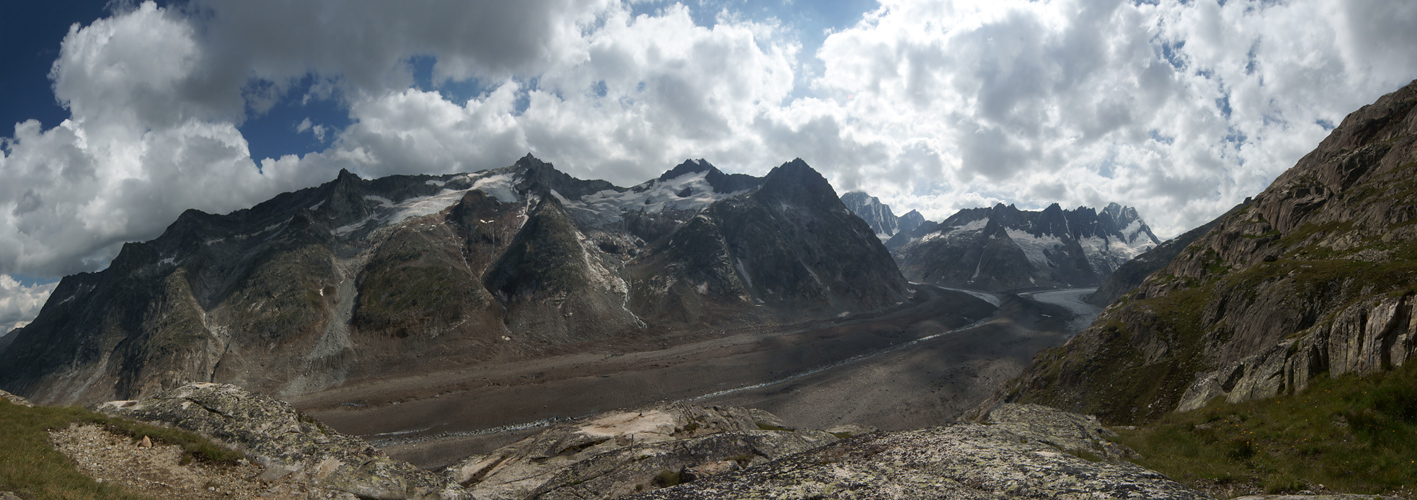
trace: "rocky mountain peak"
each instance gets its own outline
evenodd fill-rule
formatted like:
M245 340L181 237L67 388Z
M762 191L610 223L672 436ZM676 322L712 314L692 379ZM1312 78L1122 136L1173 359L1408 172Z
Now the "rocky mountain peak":
M844 208L833 187L821 174L799 158L797 158L771 170L764 178L762 185L754 195L766 200L776 200L792 203L800 203L818 207L825 207L834 204Z
M704 159L686 159L684 162L667 171L658 178L659 183L665 183L689 175L703 173L706 180L715 193L725 194L748 190L757 187L762 183L763 179L743 174L726 174Z
M897 217L893 214L889 206L881 203L879 199L859 191L853 191L840 196L842 203L870 226L877 236L884 241L897 234L900 230Z
M704 159L686 159L685 161L666 172L659 177L659 181L665 181L687 175L696 173L711 172L716 172L719 170Z
M924 225L927 221L923 215L916 210L912 210L897 218L898 233L908 233Z
M620 191L625 190L603 180L581 180L559 170L551 163L540 160L529 153L514 164L512 169L520 174L520 182L516 185L519 191L534 193L540 196L549 196L551 190L568 199L579 199L583 196L607 190Z

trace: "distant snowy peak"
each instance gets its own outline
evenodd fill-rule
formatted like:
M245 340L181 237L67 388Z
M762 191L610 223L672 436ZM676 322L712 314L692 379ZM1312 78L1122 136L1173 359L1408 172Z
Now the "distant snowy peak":
M963 209L939 224L921 222L918 230L904 230L888 243L909 279L959 286L1004 290L1016 288L1095 285L1121 265L1160 243L1135 209L1112 203L1100 211L1087 207L1065 210L1055 203L1040 211L1023 211L1012 205L999 204L994 207Z
M663 174L658 178L627 189L622 188L606 189L569 200L562 200L565 207L580 221L600 225L619 222L626 212L639 212L657 214L676 211L697 212L720 200L747 193L762 185L764 179L743 174L726 174L703 159L686 161Z
M887 240L896 234L903 231L899 225L899 220L892 212L889 206L882 203L878 199L858 190L841 195L841 201L854 213L870 226L879 239L883 241Z
M636 190L645 189L658 183L667 183L686 176L700 176L714 192L721 194L734 194L753 189L761 185L764 179L744 174L726 174L703 159L687 160L663 174L656 180L645 183L631 189Z

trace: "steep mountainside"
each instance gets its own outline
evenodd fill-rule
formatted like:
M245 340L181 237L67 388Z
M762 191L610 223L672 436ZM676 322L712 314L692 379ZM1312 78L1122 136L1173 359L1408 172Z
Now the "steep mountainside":
M1140 285L1147 276L1163 267L1190 244L1216 226L1227 216L1248 206L1251 200L1247 198L1242 204L1236 206L1226 213L1208 223L1162 243L1124 263L1111 273L1099 286L1096 292L1087 296L1084 301L1101 307L1105 307Z
M347 171L323 186L283 194L249 209L221 216L188 210L155 241L127 244L107 270L65 277L33 323L5 340L11 344L0 352L0 387L46 403L82 403L142 396L189 381L231 383L264 393L302 394L369 377L464 365L496 358L537 356L571 344L606 341L631 333L700 320L714 324L870 309L893 304L905 296L905 282L865 223L849 214L824 179L799 159L762 178L725 174L703 160L687 161L654 180L629 188L576 179L529 155L508 167L469 174L361 179Z
M898 219L891 211L890 207L880 202L878 198L870 196L863 192L856 191L843 194L840 199L850 211L855 214L868 224L880 240L885 241L900 231Z
M848 211L825 178L799 159L775 168L765 177L760 188L749 195L726 199L709 206L649 253L628 264L636 285L631 307L652 317L695 323L704 320L704 311L753 304L777 305L786 310L834 314L889 306L904 300L908 287L885 249L866 223Z
M926 223L908 233L901 233L887 243L908 279L943 285L996 291L1038 287L1072 287L1097 285L1122 263L1160 243L1134 209L1112 203L1100 213L1086 207L1065 211L1055 203L1041 212L1022 211L1011 205L962 210L939 224Z
M1315 376L1372 373L1403 365L1417 350L1417 315L1412 314L1417 284L1417 129L1417 81L1350 115L1315 149L1246 205L1234 210L1102 314L1094 325L1061 348L1041 353L1023 376L1014 383L1006 399L1043 402L1067 409L1095 412L1114 422L1143 421L1177 409L1195 408L1218 396L1234 402L1302 391Z

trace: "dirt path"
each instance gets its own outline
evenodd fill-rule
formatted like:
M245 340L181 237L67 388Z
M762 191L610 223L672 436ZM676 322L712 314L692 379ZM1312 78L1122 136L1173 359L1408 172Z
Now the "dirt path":
M471 454L485 452L529 434L550 422L663 401L702 399L702 403L739 404L786 412L797 425L820 426L850 421L885 428L916 427L946 422L1022 367L1035 350L1059 341L1052 336L1035 334L1044 314L1059 318L1049 331L1059 330L1068 314L1065 310L1007 296L1000 310L968 293L920 285L914 301L879 314L812 323L770 331L705 332L703 338L655 350L619 354L612 346L592 346L582 353L513 363L489 364L455 372L442 372L345 387L293 399L291 403L341 432L363 436L393 456L423 466L437 466ZM1009 317L905 347L909 343L955 329L994 315L997 310ZM741 388L774 381L778 383L745 390ZM705 400L702 395L731 391Z

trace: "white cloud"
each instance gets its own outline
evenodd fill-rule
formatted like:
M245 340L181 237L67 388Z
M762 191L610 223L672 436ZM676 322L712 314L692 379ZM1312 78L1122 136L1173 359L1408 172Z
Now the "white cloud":
M29 321L35 317L58 283L38 284L27 286L23 285L9 275L0 274L0 337L14 329L27 325Z
M51 71L57 98L70 110L71 118L46 131L35 120L14 125L14 135L3 140L0 169L6 182L0 185L0 273L21 273L54 277L104 266L123 242L153 238L187 208L223 212L241 208L282 191L300 187L326 177L288 170L258 171L229 113L211 101L185 98L206 55L187 21L149 3L123 14L69 30Z
M153 238L186 207L220 213L250 205L283 191L328 181L341 166L370 176L502 167L529 150L574 175L632 185L686 158L706 158L725 169L758 174L797 156L825 173L840 190L865 189L904 212L914 208L937 220L960 208L1004 202L1040 208L1050 203L1099 206L1111 201L1136 205L1161 234L1178 234L1254 194L1311 148L1346 114L1417 77L1417 6L1295 0L1164 3L1058 1L911 2L888 0L852 27L831 31L816 53L802 53L795 27L721 11L712 27L695 24L688 8L675 4L638 17L623 2L558 0L446 3L197 1L174 10L145 4L70 31L51 73L57 98L69 108L71 119L45 131L34 121L17 124L0 157L0 272L52 276L103 267L121 242ZM326 149L299 156L253 160L236 124L280 101L333 98L347 106L351 125L342 130L303 120L292 133L312 133ZM434 90L413 88L412 60L433 57ZM480 95L455 99L437 86L470 80ZM288 96L300 81L315 83Z

